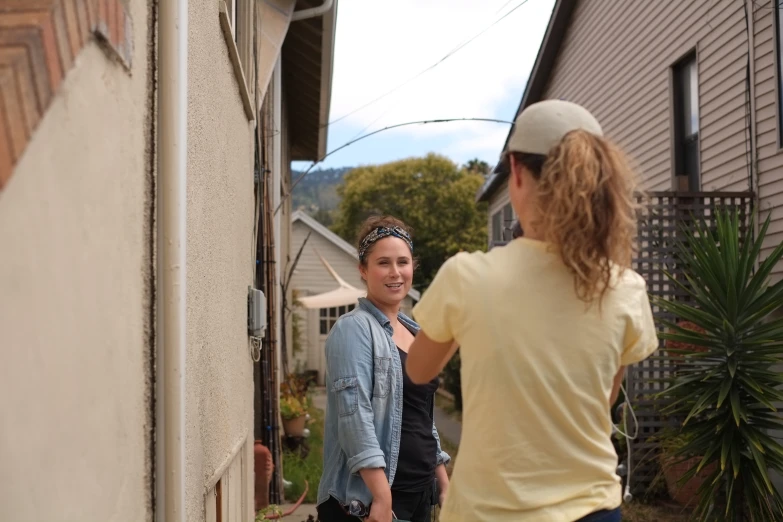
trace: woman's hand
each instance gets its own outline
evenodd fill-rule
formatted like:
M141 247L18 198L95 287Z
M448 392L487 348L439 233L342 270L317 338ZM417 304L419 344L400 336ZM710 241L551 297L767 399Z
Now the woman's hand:
M369 515L365 520L368 522L392 522L392 505L390 500L382 499L374 499L371 505Z
M444 464L441 464L436 467L435 473L439 491L439 496L438 501L441 508L443 507L448 491L450 485L450 481Z
M369 522L391 522L392 518L392 500L390 486L385 476L384 469L380 468L370 468L360 470L360 475L370 491L373 497L369 515L365 520Z

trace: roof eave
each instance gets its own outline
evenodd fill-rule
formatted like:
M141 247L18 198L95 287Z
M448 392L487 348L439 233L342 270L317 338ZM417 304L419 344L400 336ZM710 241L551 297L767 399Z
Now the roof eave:
M321 101L317 157L313 161L319 160L325 157L327 150L328 125L330 114L332 89L337 12L337 0L334 0L334 6L324 17L323 53L322 72Z
M334 0L332 8L324 14L316 18L308 18L292 22L282 49L281 55L283 63L283 82L285 93L285 102L288 108L288 123L291 161L316 161L322 159L326 153L328 124L330 109L338 0ZM314 7L324 0L301 0L296 3L299 10Z

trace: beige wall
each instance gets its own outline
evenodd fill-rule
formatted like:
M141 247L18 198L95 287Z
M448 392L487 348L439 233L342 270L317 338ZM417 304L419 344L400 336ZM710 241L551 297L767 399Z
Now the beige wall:
M218 17L218 3L212 0L190 1L189 22L188 187L187 294L188 322L186 434L187 461L186 480L186 517L189 522L205 520L205 496L211 477L233 459L232 449L252 435L253 405L253 374L247 334L247 288L253 281L255 254L252 250L254 203L253 170L253 125L246 117ZM247 465L245 474L247 497L252 499L252 467ZM251 462L252 443L241 447L247 462Z
M146 151L149 143L148 70L148 13L146 0L129 1L135 46L131 74L112 61L93 41L80 53L0 197L0 344L4 356L0 369L0 462L4 473L0 481L0 521L151 521L151 435L150 370L152 303L152 176Z
M629 2L620 7L615 3L599 0L582 0L577 4L543 97L567 99L584 105L596 115L608 135L624 147L638 164L648 190L670 190L672 186L671 130L672 124L670 67L692 49L697 50L700 110L700 148L703 191L749 191L745 71L748 47L743 1L727 0L657 0L653 2ZM770 210L774 220L765 253L783 240L783 155L779 154L777 139L773 10L756 2L754 17L757 119L759 159L758 191L761 198L762 220ZM505 185L493 197L490 204L494 209L507 195Z

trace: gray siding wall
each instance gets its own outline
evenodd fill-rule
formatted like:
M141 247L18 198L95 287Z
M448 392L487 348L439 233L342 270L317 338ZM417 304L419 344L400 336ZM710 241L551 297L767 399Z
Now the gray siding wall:
M772 212L772 218L766 248L766 253L783 241L783 155L779 146L778 136L780 131L777 117L778 111L783 109L779 105L779 83L781 79L777 70L780 62L776 54L776 34L774 12L770 7L769 2L758 2L754 12L756 111L757 116L756 129L758 152L758 190L762 219ZM783 267L778 266L776 273L778 277L783 276Z
M653 2L614 2L603 0L579 0L549 79L544 98L560 98L582 104L595 114L607 135L623 147L635 161L647 190L669 190L673 187L671 66L691 51L696 50L699 76L701 186L706 191L742 191L751 189L747 95L745 69L748 57L748 44L743 0L657 0ZM755 75L759 170L753 188L758 190L763 219L772 211L773 222L765 253L783 240L783 159L778 144L774 14L769 2L756 2L752 15L755 40ZM490 200L490 209L499 208L508 198L505 185ZM783 267L778 267L778 276L783 275Z
M337 273L348 283L358 288L362 288L363 284L358 269L358 259L354 258L305 224L297 220L292 226L291 256L292 260L296 256L308 233L312 232L292 278L292 287L299 290L303 294L317 294L337 288L337 283L322 264L315 251L321 254Z

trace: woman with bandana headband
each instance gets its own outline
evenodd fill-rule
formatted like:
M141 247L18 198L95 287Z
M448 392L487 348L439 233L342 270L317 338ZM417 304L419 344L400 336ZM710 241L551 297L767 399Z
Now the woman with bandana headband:
M410 232L404 223L392 217L371 217L363 224L358 241L359 272L367 287L367 297L360 300L357 308L337 320L326 341L327 382L327 403L324 438L324 470L318 492L318 512L320 522L335 522L364 520L386 522L396 519L414 522L429 522L433 505L441 502L450 483L444 465L451 459L441 448L434 422L434 395L439 385L437 376L419 385L413 383L403 371L408 351L419 326L399 310L411 287L415 263Z

